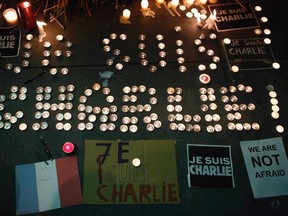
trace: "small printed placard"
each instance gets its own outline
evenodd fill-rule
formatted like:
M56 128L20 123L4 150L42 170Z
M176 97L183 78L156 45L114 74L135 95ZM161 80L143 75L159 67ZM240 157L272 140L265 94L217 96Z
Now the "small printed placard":
M188 175L187 173L189 187L222 188L234 188L234 182L232 161L231 154L231 147L222 145L213 145L191 144L187 144L187 153Z
M17 26L7 27L1 27L0 30L0 57L15 57L19 55L21 39L21 33L20 28L16 25Z
M263 38L244 38L242 39L230 39L228 43L223 40L223 44L227 60L229 64L230 68L234 65L238 66L239 70L245 70L268 69L272 69L272 64L276 61L270 45L265 43Z
M252 190L255 198L262 198L280 196L288 196L288 189L287 185L288 179L288 162L284 147L282 137L277 137L275 138L271 138L259 140L255 140L243 141L240 142L242 152L249 178Z
M248 2L244 2L240 4L222 4L210 5L208 6L211 14L215 9L216 13L216 30L219 32L227 31L236 30L246 29L259 27L259 24L253 11L251 8L250 4Z

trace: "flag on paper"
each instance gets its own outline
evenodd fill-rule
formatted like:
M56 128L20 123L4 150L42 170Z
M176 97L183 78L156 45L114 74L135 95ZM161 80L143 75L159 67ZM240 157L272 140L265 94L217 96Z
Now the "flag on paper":
M85 140L85 147L84 175L83 186L83 204L160 204L179 203L179 197L175 150L175 140L143 140L131 141L109 140Z
M41 212L54 209L81 204L82 202L82 196L76 156L72 156L48 161L48 165L44 162L33 163L29 164L17 165L16 168L16 215L20 215L25 214Z
M241 148L249 178L253 193L255 198L262 198L288 195L288 163L287 158L284 147L282 137L277 137L275 138L271 138L259 140L242 141L240 142Z

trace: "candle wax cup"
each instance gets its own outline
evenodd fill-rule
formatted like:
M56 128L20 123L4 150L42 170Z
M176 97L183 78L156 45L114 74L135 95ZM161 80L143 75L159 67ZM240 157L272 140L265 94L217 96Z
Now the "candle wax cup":
M32 10L32 6L30 2L28 2L24 1L17 4L18 9L22 22L24 29L29 30L33 30L37 27L36 22L36 18L35 20L34 14Z
M74 144L70 142L67 142L63 144L62 149L65 153L69 153L68 154L73 152L74 148Z
M12 25L16 25L18 22L18 16L16 10L13 9L13 8L10 8L6 9L3 13L3 15L7 23L12 26Z

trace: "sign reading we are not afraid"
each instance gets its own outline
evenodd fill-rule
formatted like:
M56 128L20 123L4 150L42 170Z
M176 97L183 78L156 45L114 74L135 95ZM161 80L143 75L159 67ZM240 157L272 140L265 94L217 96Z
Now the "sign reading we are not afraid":
M275 137L277 138L272 138L260 140L241 141L240 143L250 182L253 192L255 198L261 198L288 195L288 189L287 185L288 179L288 162L284 147L282 137Z

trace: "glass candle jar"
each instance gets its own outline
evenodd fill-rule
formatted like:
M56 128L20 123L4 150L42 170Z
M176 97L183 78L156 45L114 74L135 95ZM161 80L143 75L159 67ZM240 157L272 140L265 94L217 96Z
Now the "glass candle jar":
M27 1L24 1L17 4L17 5L20 16L21 19L23 24L23 28L30 31L35 29L37 25L36 24L36 20L33 12L31 3Z

